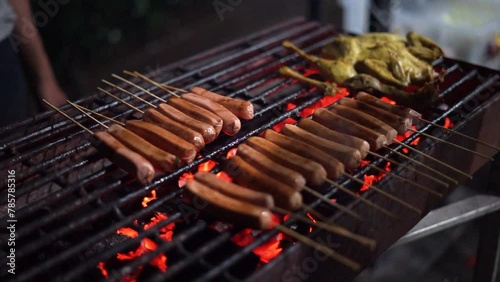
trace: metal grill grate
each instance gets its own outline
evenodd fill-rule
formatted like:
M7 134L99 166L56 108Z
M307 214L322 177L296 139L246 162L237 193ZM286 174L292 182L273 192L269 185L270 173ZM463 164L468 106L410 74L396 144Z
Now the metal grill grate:
M151 238L158 248L134 260L116 263L109 273L110 279L120 279L132 273L140 266L143 270L139 281L190 281L240 281L251 278L256 279L274 268L279 270L284 258L297 250L299 244L285 246L282 255L264 266L251 251L278 234L277 230L265 231L258 235L254 242L244 247L237 247L230 239L239 229L216 232L210 227L211 219L187 222L179 208L182 189L177 189L177 180L183 173L195 171L200 164L212 159L220 163L212 171L217 172L224 163L227 151L253 136L289 118L299 119L299 112L320 100L323 96L319 91L277 76L276 69L284 64L297 68L305 67L305 62L286 52L280 43L289 38L309 52L317 52L335 32L332 27L295 19L172 65L149 72L156 80L181 87L202 86L219 93L252 101L256 108L256 119L242 123L242 131L234 137L222 136L201 151L201 158L173 173L158 176L152 184L142 187L98 154L87 138L88 134L53 112L44 113L32 119L4 128L0 133L3 138L0 159L0 170L15 169L18 183L16 194L18 200L17 261L22 270L13 281L49 280L72 281L105 280L97 267L99 262L112 262L117 253L125 253L136 248L144 238ZM500 98L494 91L500 80L499 73L444 58L436 64L447 69L448 73L442 87L441 98L452 107L445 111L434 108L425 116L436 122L455 115L463 115L456 127L464 126ZM324 205L318 200L307 199L309 205L319 209L358 233L373 236L374 222L382 229L384 225L393 226L389 219L377 215L358 200L352 200L333 187L326 185L319 190L351 209L366 213L370 221L361 223L351 223L349 217ZM130 109L101 95L95 94L77 102L119 120L131 118L135 114ZM147 222L157 212L166 213L169 218L150 229L139 231L137 237L128 239L116 234L117 229L128 226L143 229L133 221ZM388 240L374 253L354 244L345 244L344 248L367 264L394 241ZM164 274L148 264L160 253L168 254L168 269ZM177 222L172 241L167 242L158 237L159 230L172 222ZM382 200L369 190L361 195L393 211L402 210L398 206ZM157 190L158 198L145 208L140 205L142 198L150 195L152 190ZM308 226L290 219L284 224L300 231L307 230ZM413 193L391 190L412 203L416 202ZM76 112L64 107L73 116L78 117L93 129L98 128ZM482 102L463 112L464 105L480 96ZM154 87L137 82L163 98L169 97ZM147 106L128 97L123 99L142 109ZM361 177L371 170L366 167L355 172L355 177ZM360 187L344 178L340 183L348 187ZM386 176L378 186L385 187L393 180ZM3 183L1 205L5 205L6 183ZM137 91L137 94L153 103L159 102ZM287 112L286 105L291 101L298 106ZM429 142L424 149L429 152L437 144ZM408 145L417 136L412 136L404 141ZM375 160L373 164L379 165L383 160ZM421 129L432 132L428 126ZM7 238L2 233L2 243ZM316 229L310 236L318 234ZM420 206L425 208L425 200Z

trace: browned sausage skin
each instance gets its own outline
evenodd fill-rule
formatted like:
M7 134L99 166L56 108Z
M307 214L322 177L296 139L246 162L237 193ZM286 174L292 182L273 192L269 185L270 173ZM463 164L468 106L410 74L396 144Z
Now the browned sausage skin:
M266 229L270 227L272 223L272 213L267 209L250 204L225 195L216 191L199 182L193 179L187 182L186 188L194 197L198 197L206 203L200 210L207 213L216 218L225 221L254 229Z
M141 184L150 184L155 174L153 165L143 157L137 153L129 149L110 134L106 132L96 132L94 135L95 140L94 142L99 151L103 152L105 156L109 158L113 163L122 168L130 174L138 179Z
M373 130L382 134L386 137L389 145L392 141L398 134L396 130L380 120L375 117L358 110L342 105L334 105L329 108L329 110L345 118L362 125Z
M254 108L252 103L247 101L232 98L228 97L212 92L200 87L194 87L190 89L191 92L209 99L218 103L219 103L230 111L239 118L246 120L251 120L254 116Z
M365 92L360 92L356 95L356 99L358 100L379 108L390 112L397 115L405 118L409 118L412 120L412 124L416 124L422 116L422 115L413 109L398 105L393 105Z
M294 211L298 209L302 206L302 197L300 193L296 191L291 187L282 183L263 173L246 162L240 156L235 156L228 160L226 168L226 172L238 183L247 187L262 192L272 194L276 206L290 211Z
M126 123L125 128L140 136L153 145L180 158L183 162L188 163L192 162L196 156L196 149L193 144L190 143L162 128L156 125L140 120L131 120Z
M229 136L233 136L238 133L241 128L241 121L230 111L224 107L220 104L202 96L192 93L182 94L182 98L194 104L207 110L220 117L223 122L222 131Z
M119 141L127 147L133 151L138 153L151 162L153 166L164 172L172 172L176 170L179 162L177 157L169 153L162 150L145 140L141 137L117 124L114 124L108 128L108 132Z
M398 134L403 134L410 128L412 123L410 119L401 117L366 103L347 98L341 98L339 101L340 104L356 109L366 113L384 122L390 126L397 130Z
M344 118L324 108L319 108L314 112L313 116L313 120L331 129L366 140L370 144L370 149L374 151L378 150L387 144L387 140L385 136L381 134L363 126Z
M145 111L143 116L143 120L147 122L155 124L176 135L187 141L195 146L197 151L200 151L205 145L204 139L202 135L192 129L173 120L169 118L163 114L153 109L149 109Z
M163 103L159 104L157 109L164 115L171 119L192 129L202 135L205 143L206 144L213 142L217 138L217 133L213 126L207 123L202 122L187 115L175 108L167 104Z
M286 184L298 191L302 190L306 182L305 178L299 173L281 165L273 161L265 155L261 153L257 150L245 144L241 144L238 148L237 155L243 158L247 162L266 174L276 179L281 182Z
M305 158L310 159L320 164L326 171L328 178L335 179L339 177L344 171L344 165L336 159L332 157L328 154L306 143L296 139L283 135L272 130L269 129L264 132L264 138L272 142L281 147Z
M261 137L251 137L247 140L246 144L260 152L275 162L281 165L299 173L305 177L307 183L313 186L317 186L323 184L327 176L325 169L320 164L316 162L284 149L277 145Z
M197 172L194 179L214 190L227 196L235 199L241 201L249 203L257 206L265 208L270 209L274 207L274 202L273 198L270 194L266 193L260 192L237 185L233 183L222 180L213 174L204 172Z
M361 153L361 157L364 158L368 155L367 154L370 149L370 145L364 140L360 138L353 136L341 133L337 131L332 130L322 125L317 122L307 118L303 118L298 122L297 126L311 133L326 139L331 140L336 142L356 149Z
M326 153L336 159L343 163L347 168L353 169L359 167L361 163L361 153L357 150L351 147L346 146L323 138L315 135L294 125L288 124L282 128L281 133L284 135L311 145Z
M171 97L168 101L169 104L180 111L193 118L200 121L209 124L215 129L217 137L219 135L222 129L223 125L223 121L220 117L208 110L192 103L185 99L173 97Z

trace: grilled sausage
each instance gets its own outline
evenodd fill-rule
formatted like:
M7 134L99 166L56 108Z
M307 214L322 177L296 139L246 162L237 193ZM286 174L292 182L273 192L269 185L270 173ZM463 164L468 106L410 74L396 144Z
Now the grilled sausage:
M323 166L327 174L328 178L335 179L339 177L344 171L344 165L339 161L328 154L306 143L296 139L283 135L272 130L266 130L264 134L264 138L272 142L281 147L305 158L307 158L319 163L322 167Z
M394 105L386 102L376 97L365 92L360 92L356 95L356 99L358 100L379 108L390 112L397 115L405 118L409 118L412 120L412 124L416 124L422 116L422 115L413 109L398 105Z
M345 98L341 98L339 101L340 104L359 110L368 114L384 122L395 129L399 133L397 134L402 134L406 132L411 126L411 120L408 118L404 118L391 113L363 102L351 99Z
M319 108L314 112L313 116L313 120L317 122L330 129L334 130L350 135L360 138L368 142L371 150L375 151L379 149L383 146L387 144L387 140L384 135L342 117L324 108Z
M226 108L239 118L246 120L251 120L254 116L254 108L252 103L247 101L232 98L228 97L212 92L200 87L194 87L190 89L191 92L209 99L216 102L220 104Z
M303 157L285 149L261 137L251 137L247 140L246 144L263 154L276 163L288 168L299 173L305 177L306 182L313 186L317 186L323 184L327 175L326 171L319 163Z
M219 135L222 129L223 124L223 120L218 116L210 111L205 109L190 102L188 100L174 97L173 97L168 100L169 104L187 115L195 119L208 124L212 126L215 129L217 137Z
M237 155L241 157L245 161L258 169L268 175L273 177L281 182L286 184L298 191L302 189L306 183L305 178L299 173L281 165L273 161L269 158L255 149L245 144L241 144L238 148Z
M192 162L196 156L196 147L192 144L188 142L168 131L156 125L140 120L131 120L126 123L125 128L140 136L155 146L165 151L173 154L180 158L183 162L188 163Z
M201 134L203 137L205 144L210 143L216 139L217 133L213 126L207 123L202 122L187 115L173 107L167 104L163 103L159 104L157 110L161 112L164 115L171 119L188 127Z
M286 124L280 132L284 135L311 145L317 148L343 163L347 167L351 169L357 168L361 163L361 153L357 150L353 148L323 138L310 133L294 125Z
M235 224L243 225L246 227L254 229L266 229L270 227L272 223L272 213L267 209L253 205L249 203L241 201L218 192L195 180L189 180L186 185L187 190L195 196L205 201L206 205L201 210L209 214L215 218Z
M222 131L229 136L233 136L238 133L241 128L241 122L237 116L227 109L220 104L202 96L192 93L182 94L182 98L213 113L221 118L223 122Z
M261 207L270 209L274 207L274 202L273 198L270 194L256 191L249 189L243 187L230 182L225 181L220 179L213 174L209 173L197 172L194 179L203 184L216 191L234 199L255 205Z
M180 137L186 141L194 145L197 151L200 151L205 145L205 143L202 135L192 129L173 120L169 118L163 114L153 109L149 109L145 111L143 116L143 120L157 125L174 134Z
M261 172L238 156L235 156L228 160L226 170L230 176L232 176L235 181L240 184L255 190L271 194L277 207L292 211L299 209L302 205L302 198L301 194L290 187Z
M138 179L141 184L150 184L153 178L154 178L155 172L152 164L142 156L128 148L107 132L101 131L94 134L95 139L94 143L99 150L104 153L105 156L116 165L122 168L130 174Z
M331 111L345 118L362 125L373 130L382 134L386 137L389 145L397 135L397 131L393 128L388 125L375 117L358 110L342 105L334 105L328 109Z
M367 153L370 149L369 143L360 138L353 136L341 133L330 129L312 120L307 118L303 118L298 122L297 126L313 134L321 137L356 149L360 152L363 159L367 156Z
M108 132L119 141L133 151L138 153L151 162L153 166L164 172L172 172L176 170L178 165L178 161L177 157L169 153L164 151L153 145L134 133L117 124L114 124L108 128Z

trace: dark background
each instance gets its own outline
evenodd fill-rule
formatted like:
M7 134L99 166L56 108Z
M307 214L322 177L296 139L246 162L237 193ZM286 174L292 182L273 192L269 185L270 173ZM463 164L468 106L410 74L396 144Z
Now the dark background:
M162 1L140 0L104 1L90 0L86 1L70 0L67 4L61 5L59 11L50 19L48 24L39 28L57 76L63 88L72 99L94 91L100 80L124 69L142 70L155 68L181 59L293 17L302 16L309 18L311 14L311 6L317 1L299 0L290 1L282 0L267 1L263 0L220 0L216 1L206 0L166 0ZM33 12L44 11L38 1L32 1ZM223 11L221 18L216 10Z

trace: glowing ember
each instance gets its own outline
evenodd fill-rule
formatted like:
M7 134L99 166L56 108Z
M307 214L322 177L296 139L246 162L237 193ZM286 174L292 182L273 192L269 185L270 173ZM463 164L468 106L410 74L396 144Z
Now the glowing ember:
M379 99L390 104L395 105L396 103L396 102L386 97L383 97Z
M361 192L364 191L368 190L373 183L375 179L376 181L376 176L374 175L364 175L364 183L361 189L360 190Z
M397 136L396 139L397 140L401 142L408 138L409 137L413 134L415 133L411 131L408 131L403 134ZM418 145L420 141L420 137L418 137L409 144L410 145ZM408 149L404 148L403 147L402 151L407 154L409 152ZM416 126L412 126L413 129L417 131Z
M127 227L125 227L118 229L116 232L117 234L126 236L130 238L134 238L138 236L138 232L135 230L131 228Z
M105 267L105 263L103 262L99 262L98 264L98 268L99 268L102 274L105 278L108 278L109 274L108 276L108 272L106 268Z
M344 88L340 88L340 93L338 93L334 95L326 95L322 98L310 106L301 111L300 114L303 117L307 117L313 114L316 109L326 107L336 102L341 98L349 95L349 92Z
M133 260L149 252L156 250L158 246L155 242L148 238L144 238L137 249L133 251L129 251L128 253L117 253L117 260ZM152 259L149 263L163 272L166 272L167 268L167 258L165 254L160 254ZM159 229L160 237L161 238L166 241L171 241L172 239L175 223L171 223ZM161 222L168 219L168 215L161 213L156 213L154 217L152 217L149 223L144 224L143 229L147 230ZM138 236L138 232L134 229L129 227L124 227L117 230L117 234L126 236L130 238L134 238ZM119 281L123 282L136 282L142 270L142 266L140 266L131 274L126 276ZM104 277L108 278L108 273L104 262L99 262L98 267Z
M288 103L286 107L287 112L288 111L292 111L291 110L297 107L296 105L292 103Z
M316 223L316 221L313 216L309 213L306 214L308 218L310 218L313 223ZM310 226L309 231L311 233L313 229L312 226Z
M289 124L295 124L297 122L296 120L291 118L288 118L283 121L279 123L272 127L276 132L280 132L284 125Z
M144 197L143 202L142 200L142 205L145 209L148 205L148 203L156 199L157 199L156 192L157 191L153 190L151 192L151 197Z
M187 181L188 181L194 178L194 175L192 173L188 172L183 174L179 177L178 184L179 187L184 187Z
M266 242L253 250L253 253L260 257L260 260L265 263L267 263L273 259L277 256L282 252L282 248L279 247L281 241L284 237L282 233L280 233L275 236L271 238ZM240 232L234 235L231 239L234 243L241 247L245 247L252 243L255 239L252 234L252 229L245 229Z
M212 170L217 164L217 162L210 160L206 162L199 165L198 170L198 172L208 172Z
M232 148L234 149L229 150L226 156L227 159L229 159L236 155L237 152L237 148Z
M222 171L218 173L217 172L216 177L217 177L227 182L232 182L232 179L226 172Z
M445 118L445 122L443 126L443 127L448 128L452 128L454 125L448 117Z

